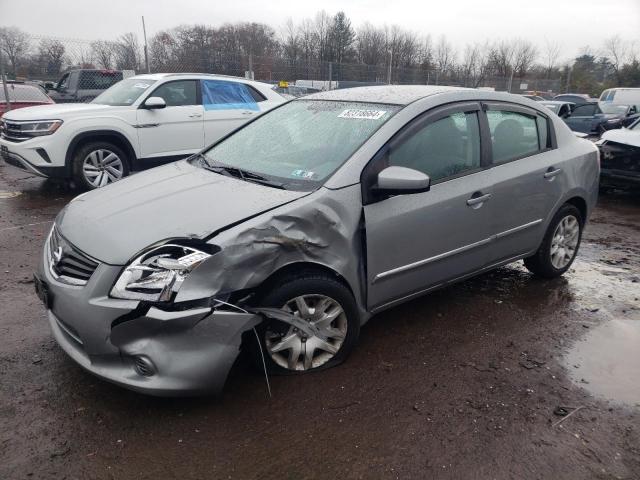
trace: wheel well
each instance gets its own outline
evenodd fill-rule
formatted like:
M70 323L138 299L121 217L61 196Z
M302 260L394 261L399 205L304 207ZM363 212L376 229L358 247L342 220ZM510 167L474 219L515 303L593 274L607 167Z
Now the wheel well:
M135 152L129 141L122 134L112 131L95 131L81 134L74 138L68 149L66 157L66 165L70 172L73 158L78 149L91 142L98 141L103 141L112 143L124 151L127 156L128 167L131 169L136 158Z
M573 197L566 201L568 202L565 202L574 206L579 210L582 217L582 221L585 222L587 218L587 204L585 200L583 198L579 197Z
M284 266L277 270L264 280L254 291L259 296L267 292L284 277L295 274L306 273L322 273L334 278L344 285L353 295L353 291L351 287L344 277L332 269L323 265L310 262L296 262Z

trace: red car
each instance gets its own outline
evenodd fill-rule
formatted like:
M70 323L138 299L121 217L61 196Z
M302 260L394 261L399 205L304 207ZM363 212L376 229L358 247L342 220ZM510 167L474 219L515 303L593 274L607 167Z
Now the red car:
M35 85L23 83L8 82L6 86L8 92L11 110L15 109L39 105L51 104L55 103L42 89ZM0 117L9 110L5 94L4 84L0 83Z

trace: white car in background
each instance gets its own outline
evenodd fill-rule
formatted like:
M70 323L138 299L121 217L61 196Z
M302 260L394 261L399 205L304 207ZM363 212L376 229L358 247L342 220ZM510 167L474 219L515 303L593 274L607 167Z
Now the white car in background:
M252 118L286 101L271 85L235 77L201 74L149 74L131 77L116 83L88 104L62 104L38 106L7 112L0 121L0 156L8 163L41 176L56 178L72 178L80 188L91 189L101 187L125 177L133 170L140 170L189 156L220 139Z

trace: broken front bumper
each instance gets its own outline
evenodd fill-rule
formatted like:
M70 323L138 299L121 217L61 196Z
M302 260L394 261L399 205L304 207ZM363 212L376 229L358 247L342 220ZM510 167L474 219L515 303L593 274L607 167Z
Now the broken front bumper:
M600 145L601 161L601 184L604 186L619 187L640 187L640 147L631 146L615 142L608 141L604 144Z
M38 271L36 284L40 291L40 296L46 300L48 320L56 341L70 357L88 371L115 384L144 393L162 396L217 394L222 390L228 374L239 353L243 333L251 329L261 321L261 315L203 307L169 312L155 307L142 308L138 301L111 299L107 295L122 267L100 264L85 286L68 285L57 280L45 266L47 259L43 254Z

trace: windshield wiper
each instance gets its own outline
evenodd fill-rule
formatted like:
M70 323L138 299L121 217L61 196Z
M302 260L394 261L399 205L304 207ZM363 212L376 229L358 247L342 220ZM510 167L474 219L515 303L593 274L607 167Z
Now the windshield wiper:
M284 184L269 179L263 176L253 172L218 162L212 163L209 158L208 158L202 154L195 154L207 164L206 168L217 173L224 172L236 178L240 178L244 181L252 182L261 184L275 188L286 189Z

